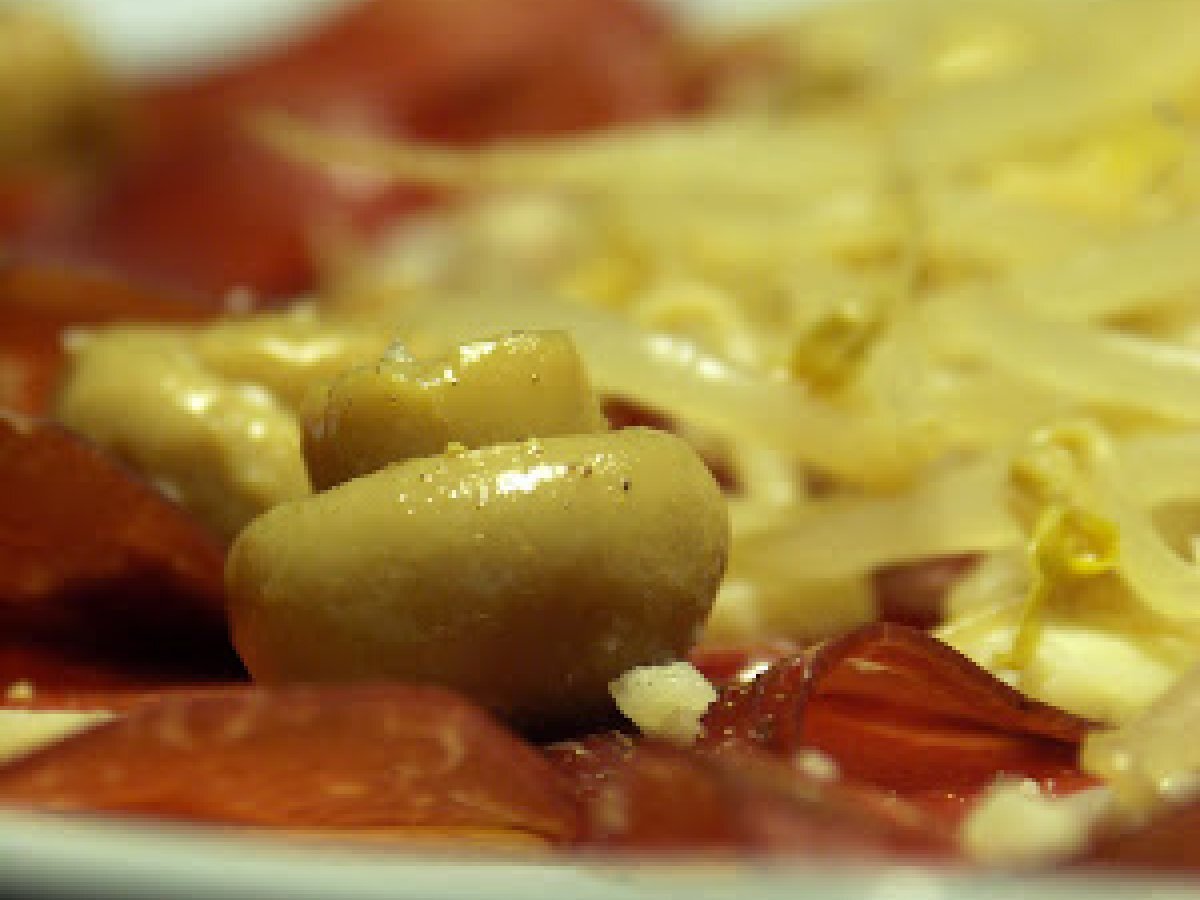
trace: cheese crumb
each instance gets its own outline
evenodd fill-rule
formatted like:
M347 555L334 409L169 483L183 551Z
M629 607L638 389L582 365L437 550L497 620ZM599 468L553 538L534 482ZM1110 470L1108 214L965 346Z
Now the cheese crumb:
M5 697L8 702L21 702L25 703L30 702L34 699L35 693L34 685L29 680L18 680L10 684L5 692Z
M1093 827L1107 814L1112 794L1107 788L1092 788L1069 796L1057 798L1044 795L1035 781L1001 776L976 802L960 828L960 839L966 854L981 863L1006 867L1031 868L1049 865L1067 858L1083 849Z
M620 711L637 725L644 734L682 744L692 744L702 731L701 719L705 711L717 698L716 690L695 667L685 661L668 664L633 668L609 684L609 690Z
M815 748L804 748L793 757L793 763L796 769L807 777L819 782L836 782L840 776L840 770L836 760Z

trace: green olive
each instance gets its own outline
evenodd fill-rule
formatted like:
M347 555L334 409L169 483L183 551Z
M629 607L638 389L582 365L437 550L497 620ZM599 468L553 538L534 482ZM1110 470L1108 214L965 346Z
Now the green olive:
M298 411L305 397L315 386L327 381L350 367L378 357L391 341L391 331L376 322L344 321L321 315L309 306L300 305L279 313L264 313L219 321L186 331L191 349L205 367L231 381L259 385L269 390L290 409Z
M218 533L231 539L247 521L277 502L309 493L311 484L303 460L297 408L310 389L348 367L378 356L389 342L388 330L371 323L332 321L321 318L311 309L300 305L285 312L233 318L201 326L153 325L114 326L78 334L70 343L71 363L56 406L56 417L119 456L154 481Z
M522 722L566 723L612 708L607 683L633 667L678 659L691 645L709 610L725 564L729 539L727 513L719 488L692 449L675 436L645 428L507 443L401 462L320 493L272 508L248 526L233 545L226 570L235 643L254 676L264 681L398 679L434 682L459 689L500 713Z
M55 413L60 421L84 434L143 473L220 534L231 539L244 524L274 503L308 494L311 489L301 454L299 428L295 416L270 392L257 385L226 380L203 366L191 350L189 330L131 326L100 330L75 346L71 369L58 398Z
M604 431L607 427L574 345L564 332L517 332L461 345L446 356L425 360L390 358L345 372L324 389L314 393L307 404L303 433L305 458L315 488L320 490L404 459L442 453L451 442L473 447L528 438Z

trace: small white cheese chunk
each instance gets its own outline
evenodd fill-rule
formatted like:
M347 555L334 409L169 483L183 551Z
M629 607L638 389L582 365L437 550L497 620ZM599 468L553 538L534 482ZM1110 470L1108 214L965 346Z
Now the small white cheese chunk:
M609 690L619 709L647 735L683 744L692 743L702 731L701 718L707 709L717 698L716 690L695 667L686 662L676 662L664 665L635 667L610 683Z
M819 782L836 782L840 777L840 769L835 759L815 748L803 748L793 757L793 764L800 773Z
M6 763L110 719L113 714L102 711L70 711L10 710L0 710L0 763Z
M1110 807L1111 793L1107 788L1093 788L1066 797L1056 798L1044 795L1035 781L1001 776L978 800L961 826L960 841L968 855L981 863L1005 867L1030 868L1048 865L1062 860L1083 849L1092 829L1107 813Z
M5 691L5 696L8 701L17 702L29 702L33 700L35 695L35 689L33 684L27 680L18 680L10 684Z

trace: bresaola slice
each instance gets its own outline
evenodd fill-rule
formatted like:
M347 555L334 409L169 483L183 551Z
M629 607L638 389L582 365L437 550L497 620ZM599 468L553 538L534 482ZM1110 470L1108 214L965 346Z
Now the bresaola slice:
M240 670L228 639L224 615L224 548L175 504L92 446L59 426L13 416L0 418L0 621L5 644L25 638L131 653L139 661L195 659L197 671L228 677Z
M811 859L899 856L904 858L944 859L954 856L955 846L948 832L915 808L877 792L808 777L774 760L744 756L723 756L611 732L553 746L550 757L569 778L582 812L581 843L596 850L660 854L749 854Z
M965 797L1007 770L1003 760L1033 760L1034 778L1052 771L1079 780L1079 772L1041 744L1073 748L1085 724L998 689L965 662L924 634L893 626L871 626L837 641L813 656L785 659L749 685L733 683L709 717L707 739L690 749L608 731L550 747L547 758L461 698L439 689L404 686L201 687L166 689L116 708L123 716L0 769L0 802L45 809L136 814L338 837L413 840L478 834L523 835L598 852L835 859L882 857L944 861L960 858L950 820L930 812L925 786L953 784ZM1111 864L1135 863L1145 847L1132 843L1096 859ZM1032 743L1037 752L1000 753L994 741ZM834 765L809 765L814 746L833 758ZM881 749L853 744L887 735ZM823 704L848 716L811 715ZM946 763L952 752L965 757L957 767ZM888 754L904 763L881 764Z
M711 661L730 680L705 718L706 731L696 749L684 749L610 733L555 746L551 756L570 777L582 808L584 843L608 849L662 852L750 852L814 858L892 855L948 859L958 854L950 827L960 810L945 795L967 800L1004 772L1073 787L1089 783L1075 767L1076 748L1088 725L1081 720L1027 699L925 632L902 626L870 625L805 654L778 659L750 682L737 678L740 663L753 661L754 654L734 654Z
M656 852L702 852L710 850L744 848L750 839L734 806L735 792L716 775L710 764L682 749L614 732L606 732L575 741L564 742L549 748L550 759L564 772L582 809L581 842L592 846Z
M1025 697L949 647L919 630L890 623L861 628L806 655L778 662L749 684L730 686L706 716L705 744L720 751L756 750L787 758L806 748L815 748L832 758L844 778L916 796L922 793L971 795L1002 774L1030 777L1050 787L1060 781L1077 787L1089 782L1079 774L1076 762L1078 746L1089 724L1073 716Z
M468 701L441 689L400 685L233 687L193 697L167 697L138 706L119 718L0 768L0 803L60 812L106 812L291 830L396 832L402 838L406 829L515 832L558 843L572 839L577 831L576 808L557 773L537 750L521 741Z
M277 829L286 833L413 840L435 835L519 834L596 851L777 855L810 859L864 855L945 860L955 852L949 833L915 809L879 793L803 777L773 760L723 757L608 732L552 747L548 759L467 701L441 689L399 685L216 688L158 696L126 710L118 717L0 768L0 804L62 812L99 812Z

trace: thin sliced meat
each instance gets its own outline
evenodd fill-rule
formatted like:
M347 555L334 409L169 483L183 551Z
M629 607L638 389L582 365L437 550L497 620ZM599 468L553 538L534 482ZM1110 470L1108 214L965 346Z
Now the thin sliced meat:
M224 619L223 546L173 502L86 442L57 425L11 416L0 416L0 559L0 623L7 642L25 636L74 642L82 646L127 649L146 660L186 657L207 660L213 671L228 674L236 667Z
M99 811L250 826L270 826L288 829L350 829L461 828L523 832L557 843L574 837L577 813L560 777L537 750L521 741L468 701L440 689L401 685L233 687L191 697L169 697L137 706L122 717L0 768L0 803L56 811Z
M155 111L147 123L158 140L192 137L250 108L271 108L353 124L378 126L434 138L451 137L414 127L417 111L457 103L460 116L451 123L458 138L477 140L530 132L546 134L663 114L677 109L680 44L666 21L645 4L626 0L526 0L518 5L497 0L368 0L340 13L312 33L280 49L210 75L150 85L140 95ZM554 92L572 88L534 119L524 121L512 114L541 91Z
M722 756L609 732L551 747L551 757L568 776L583 810L583 843L607 850L665 853L747 853L817 859L875 856L946 858L954 853L949 835L917 810L882 794L814 779L773 760L743 756Z
M1089 724L1079 718L1029 699L923 631L894 624L868 625L807 655L780 661L749 684L729 686L706 716L706 745L721 750L757 749L787 759L804 748L816 748L834 760L844 778L916 796L927 794L971 796L1002 773L1034 778L1046 785L1074 788L1090 783L1077 769L1077 750Z

